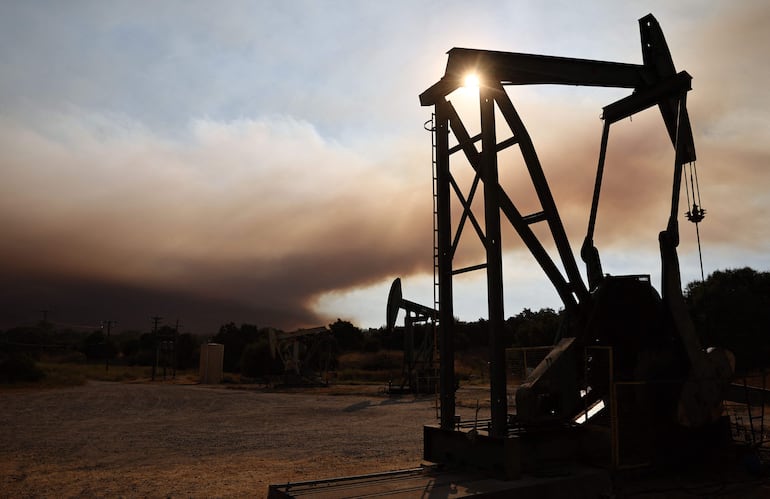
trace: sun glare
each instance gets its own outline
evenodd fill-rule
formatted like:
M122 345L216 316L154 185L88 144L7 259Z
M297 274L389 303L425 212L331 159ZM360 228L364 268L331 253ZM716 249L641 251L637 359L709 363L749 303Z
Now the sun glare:
M463 86L467 89L472 90L478 90L479 86L479 79L478 75L474 73L467 74L465 77Z

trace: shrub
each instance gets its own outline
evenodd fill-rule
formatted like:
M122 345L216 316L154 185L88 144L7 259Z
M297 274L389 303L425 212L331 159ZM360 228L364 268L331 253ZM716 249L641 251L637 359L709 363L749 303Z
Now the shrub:
M44 372L38 367L33 359L25 355L14 354L0 358L0 383L35 382L42 380L45 376Z

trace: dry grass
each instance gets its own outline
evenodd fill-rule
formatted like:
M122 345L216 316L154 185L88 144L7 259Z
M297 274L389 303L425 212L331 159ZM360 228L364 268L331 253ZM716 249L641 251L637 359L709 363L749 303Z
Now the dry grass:
M108 370L104 364L67 363L57 362L38 362L37 365L46 376L38 382L24 382L9 384L0 384L0 390L39 389L44 389L70 387L82 385L88 381L138 382L151 380L152 368L148 366L138 366L110 365ZM176 383L198 382L197 372L178 370L176 374ZM163 380L161 368L156 374L156 379ZM167 369L166 380L171 381L171 370Z
M335 381L350 383L372 383L387 384L390 380L399 380L402 374L403 352L390 350L383 350L376 352L348 352L339 356L339 366L334 376Z

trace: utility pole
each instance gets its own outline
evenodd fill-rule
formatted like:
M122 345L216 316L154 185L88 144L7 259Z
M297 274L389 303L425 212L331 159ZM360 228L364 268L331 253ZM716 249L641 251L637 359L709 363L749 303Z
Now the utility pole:
M160 343L158 337L158 325L163 318L158 316L152 316L153 326L153 335L155 346L155 359L152 367L152 371L151 380L153 381L155 380L156 372L158 366L159 354Z
M172 349L172 379L175 379L178 361L178 356L177 345L179 334L179 328L181 327L179 319L176 319Z
M102 322L102 328L104 329L106 325L106 339L104 340L105 350L105 369L107 373L109 370L109 351L108 353L110 333L112 325L117 324L117 322L113 320L107 320Z

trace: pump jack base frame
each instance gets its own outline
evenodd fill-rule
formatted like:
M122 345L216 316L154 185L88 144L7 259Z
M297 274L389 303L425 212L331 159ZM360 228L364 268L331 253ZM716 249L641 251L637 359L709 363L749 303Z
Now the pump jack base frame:
M561 499L568 492L569 497L582 499L608 497L612 491L611 475L608 469L582 464L577 459L579 432L571 429L549 431L550 438L544 438L540 432L498 438L489 436L485 430L445 430L436 426L424 426L424 459L436 464L422 466L418 468L339 478L275 485L269 487L268 499L279 499L299 497L308 498L373 497L395 498L418 497L456 497L548 499Z
M485 498L550 499L562 498L567 490L572 498L584 499L610 496L612 488L610 476L606 470L582 466L560 467L558 476L537 476L523 475L517 480L508 481L490 476L484 473L450 469L438 465L380 473L276 485L270 485L268 499L302 498L329 499L360 497L402 498L423 497L466 497Z

